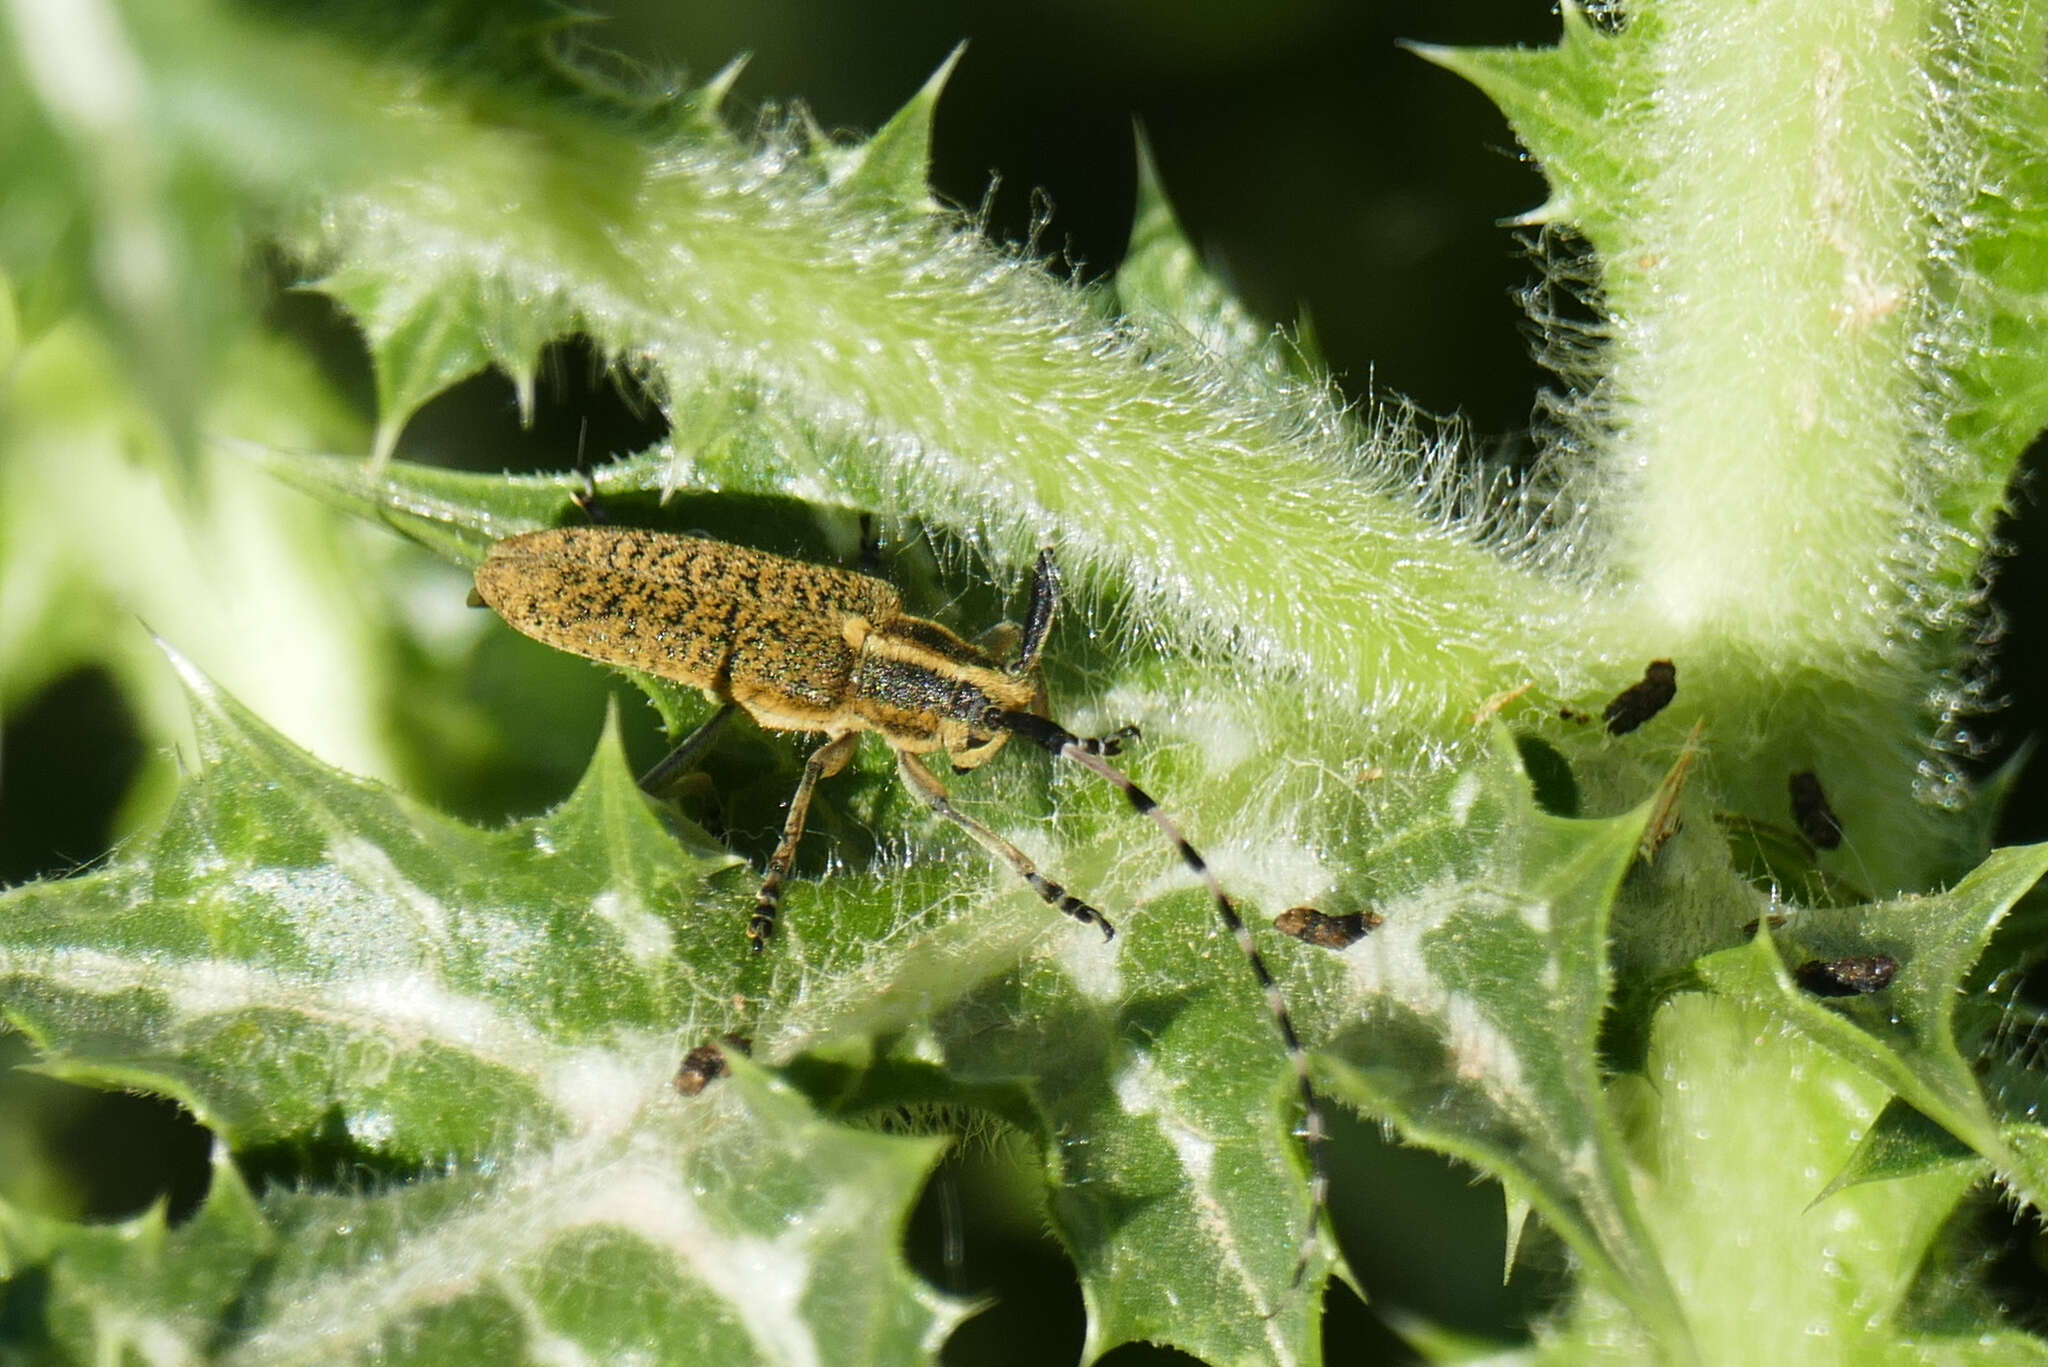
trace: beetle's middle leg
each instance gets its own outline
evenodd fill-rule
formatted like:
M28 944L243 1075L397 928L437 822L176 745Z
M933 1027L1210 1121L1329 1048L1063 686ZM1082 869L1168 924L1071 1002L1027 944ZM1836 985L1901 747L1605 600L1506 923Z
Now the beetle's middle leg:
M753 949L758 953L773 934L782 896L782 886L789 873L805 827L808 810L816 785L822 779L836 775L845 767L857 749L859 733L851 731L829 739L809 756L798 786L791 799L782 838L769 860L767 869L747 931Z
M1106 939L1114 937L1114 928L1107 918L1092 906L1068 894L1061 885L1044 877L1027 855L1010 842L957 809L940 781L909 752L898 750L897 755L899 773L906 787L929 805L934 811L959 826L989 851L1005 861L1048 904L1083 923L1099 926Z

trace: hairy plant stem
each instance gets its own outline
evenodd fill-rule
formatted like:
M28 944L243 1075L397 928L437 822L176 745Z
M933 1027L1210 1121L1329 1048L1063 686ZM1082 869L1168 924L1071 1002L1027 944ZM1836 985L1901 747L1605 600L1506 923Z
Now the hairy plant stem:
M1921 467L1929 435L1920 419L1912 337L1938 307L1925 277L1929 230L1916 208L1916 187L1929 177L1929 89L1917 59L1932 38L1930 5L1817 5L1771 0L1732 22L1726 6L1681 0L1657 6L1656 95L1636 116L1653 174L1639 198L1643 212L1608 257L1605 281L1617 324L1610 373L1615 438L1601 455L1615 576L1630 586L1633 608L1684 643L1750 647L1761 655L1856 656L1885 648L1941 540Z

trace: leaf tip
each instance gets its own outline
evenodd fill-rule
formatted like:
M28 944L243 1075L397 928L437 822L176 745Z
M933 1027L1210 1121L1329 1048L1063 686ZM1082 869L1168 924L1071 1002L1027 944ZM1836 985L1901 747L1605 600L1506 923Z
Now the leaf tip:
M1184 231L1166 193L1149 136L1141 120L1134 119L1132 125L1137 181L1135 203L1130 235L1132 251L1156 238L1172 238L1175 244L1192 252Z
M751 61L751 52L741 52L733 57L696 90L692 103L703 119L711 124L718 125L724 105L737 81Z
M1502 1184L1505 1222L1505 1236L1501 1274L1503 1286L1507 1285L1511 1278L1523 1236L1526 1231L1529 1217L1533 1211L1533 1203L1527 1194L1521 1192L1504 1181Z
M1579 216L1570 194L1554 190L1542 203L1526 211L1498 220L1499 225L1512 228L1539 227L1555 223L1569 223Z
M923 84L890 119L865 142L842 153L831 170L832 180L857 194L866 194L903 207L929 212L939 208L929 192L930 147L938 102L964 53L965 41L956 45Z
M187 656L168 640L152 628L147 621L137 618L144 630L161 653L165 656L187 692L197 698L211 699L218 697L218 685Z
M1448 70L1463 74L1457 62L1459 55L1468 50L1453 46L1406 39L1395 39L1395 46L1416 55L1420 59Z

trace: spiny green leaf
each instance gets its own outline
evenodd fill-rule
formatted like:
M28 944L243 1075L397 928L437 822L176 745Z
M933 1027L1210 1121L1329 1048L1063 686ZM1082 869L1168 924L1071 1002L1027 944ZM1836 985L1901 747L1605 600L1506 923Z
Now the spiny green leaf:
M1574 0L1561 6L1563 35L1555 48L1455 48L1411 43L1416 54L1460 75L1485 92L1506 113L1518 136L1542 165L1551 190L1547 202L1519 217L1523 223L1561 223L1576 226L1598 247L1609 252L1621 244L1616 229L1634 216L1645 154L1632 129L1632 106L1648 98L1655 85L1646 61L1657 26L1657 5L1632 8L1621 32L1602 32Z
M939 207L928 190L932 128L939 100L964 51L964 44L956 46L921 88L889 121L862 143L847 149L828 149L824 153L832 181L856 197L870 196L900 208L937 212Z
M1641 1219L1684 1305L1688 1333L1700 1363L1770 1362L1775 1367L1819 1367L1846 1362L1915 1363L1974 1348L1968 1337L1920 1339L1908 1303L1926 1251L1976 1174L1951 1167L1823 1195L1827 1174L1840 1169L1884 1102L1885 1088L1866 1073L1799 1035L1784 1032L1762 1011L1695 992L1678 995L1656 1014L1645 1072L1614 1080L1612 1094L1625 1114ZM1616 1307L1598 1294L1580 1301L1547 1345L1546 1363L1598 1365L1688 1361L1666 1341L1645 1343Z
M224 1151L215 1159L210 1192L192 1221L167 1232L159 1209L110 1228L67 1224L0 1207L0 1239L16 1268L41 1268L49 1283L43 1311L50 1340L85 1360L136 1351L151 1359L289 1362L497 1363L572 1349L593 1362L651 1353L661 1360L779 1364L929 1361L966 1308L918 1285L896 1257L894 1235L935 1154L936 1143L855 1132L818 1118L803 1101L738 1059L735 1075L687 1101L656 1085L630 1124L504 1155L492 1164L351 1195L276 1190L254 1200Z
M40 1269L49 1279L34 1328L80 1361L199 1361L264 1265L276 1254L279 1238L223 1147L217 1147L210 1165L208 1196L191 1218L172 1229L160 1204L129 1220L110 1225L84 1224L51 1219L0 1201L0 1272L13 1278ZM0 1331L0 1345L11 1335Z
M1610 820L1572 820L1537 810L1511 740L1499 731L1490 764L1441 782L1436 812L1376 851L1375 867L1386 886L1376 903L1386 920L1369 939L1345 952L1339 1018L1354 1020L1328 1046L1331 1091L1395 1122L1408 1140L1464 1158L1501 1177L1513 1199L1529 1203L1570 1242L1608 1292L1636 1310L1659 1339L1674 1346L1684 1341L1683 1317L1638 1214L1595 1062L1600 1021L1608 999L1606 948L1608 920L1621 877L1635 858L1649 804Z
M580 17L559 3L409 6L360 0L298 6L270 21L253 6L235 12L198 0L24 8L0 24L0 125L8 130L0 155L9 194L0 209L0 259L32 285L32 329L39 333L60 316L91 322L128 361L126 376L166 422L174 454L189 458L205 400L258 328L246 271L252 220L401 149L413 91L386 78L405 62L451 60L567 93L559 72L544 59L545 43ZM341 51L354 46L381 54L381 61L348 61Z
M1979 73L1965 100L1953 102L1942 130L1946 153L1972 174L1932 184L1936 223L1949 225L1948 242L1956 251L1944 284L1956 297L1950 307L1975 319L1974 337L1942 358L1953 370L1958 385L1944 415L1950 434L1988 457L1978 483L1952 502L1948 513L1983 533L2020 455L2048 419L2048 166L2048 92L2034 75L2048 30L2048 5L2026 3L1978 7L1940 55L1957 69Z
M1948 892L1859 908L1805 908L1779 933L1761 927L1754 943L1700 960L1700 979L1721 995L1770 1011L1864 1071L1989 1161L2023 1199L2031 1201L2048 1189L2048 1170L2008 1142L1956 1040L1956 1018L1962 982L2008 909L2048 870L2048 845L1996 850L1977 870ZM1883 954L1897 962L1896 976L1880 991L1822 1002L1795 982L1786 965Z
M685 931L666 909L701 894L707 876L733 861L702 838L683 849L647 809L612 744L604 746L579 792L552 817L503 832L481 832L315 763L188 669L204 765L158 833L109 866L77 879L28 885L6 896L7 1017L44 1051L41 1070L69 1079L135 1087L176 1096L233 1145L275 1142L313 1131L335 1107L347 1131L382 1152L421 1162L444 1154L469 1162L508 1143L565 1132L591 1074L585 1048L641 1034L644 1049L692 1013L689 983L669 956Z
M481 320L469 300L443 280L434 281L429 288L412 289L404 280L376 278L360 272L343 272L318 282L318 286L344 304L358 320L371 351L380 419L372 455L375 466L387 462L406 421L426 401L458 381L483 369L493 359L481 334Z
M731 1360L783 1362L927 1358L961 1312L915 1284L894 1249L902 1219L937 1149L840 1127L746 1067L702 1097L680 1098L668 1084L686 1048L750 1026L739 1014L746 965L736 904L706 883L732 857L656 818L608 739L578 792L547 818L481 833L310 761L188 669L204 762L161 831L90 876L22 887L0 897L0 982L9 1021L38 1045L42 1072L179 1097L235 1151L296 1144L327 1128L411 1178L365 1196L266 1196L262 1228L243 1240L210 1239L216 1220L249 1221L232 1182L218 1181L198 1221L165 1242L154 1214L121 1239L39 1225L9 1261L49 1261L63 1307L88 1307L122 1276L152 1276L189 1292L146 1329L198 1344L222 1336L273 1360L493 1361L533 1335L575 1338L603 1357L649 1334ZM763 995L782 1030L830 1031L835 1001L786 972ZM83 1346L141 1330L84 1310L52 1327ZM244 1262L219 1264L216 1244L255 1248L272 1239L284 1251L259 1279ZM618 1280L589 1275L595 1253L620 1262ZM240 1290L197 1295L210 1277Z
M651 1105L624 1128L507 1162L497 1170L362 1197L310 1196L277 1199L271 1212L288 1250L255 1302L264 1327L251 1341L283 1361L330 1362L338 1351L356 1360L503 1361L565 1339L594 1361L651 1352L663 1360L761 1363L929 1361L964 1309L916 1283L899 1261L897 1231L938 1147L934 1142L860 1133L819 1119L802 1100L735 1059L735 1073L698 1097Z
M1259 661L1347 696L1369 679L1403 677L1402 702L1429 711L1490 691L1501 631L1407 634L1423 602L1435 619L1475 581L1450 566L1470 560L1483 579L1515 581L1496 602L1516 620L1555 600L1555 589L1446 522L1412 510L1408 439L1390 423L1384 440L1361 456L1359 430L1318 387L1252 375L1259 393L1215 409L1217 363L1170 329L1133 331L1104 322L1092 299L993 249L961 224L834 184L832 162L777 136L746 150L678 133L664 146L618 134L541 105L498 113L505 123L456 151L450 126L417 139L421 151L405 175L368 176L322 201L323 214L292 243L361 300L439 298L429 364L393 367L430 385L521 337L535 310L652 375L677 421L670 488L689 485L706 468L696 418L712 421L725 448L745 447L760 490L911 511L953 528L1021 569L1052 528L1076 567L1100 566L1130 586L1148 617L1186 643L1232 638ZM1339 621L1361 600L1391 604L1367 639ZM1221 471L1285 497L1214 499ZM1249 613L1245 583L1298 609L1268 616ZM1161 537L1174 541L1176 567L1162 574ZM1415 670L1395 661L1417 650L1434 662ZM1554 653L1534 652L1527 667L1548 673ZM383 412L385 440L405 412ZM1401 525L1372 530L1384 509ZM410 335L378 324L372 337Z
M1849 879L1878 896L1953 881L1979 858L1989 832L1970 828L1964 779L1906 741L1941 725L1963 737L1975 706L1943 663L1967 653L1980 567L2018 452L2037 428L2041 351L2039 158L2042 95L2035 71L2048 16L2039 4L1971 6L1966 20L1906 6L1866 12L1774 1L1741 9L1654 0L1588 18L1568 8L1560 45L1544 52L1431 53L1494 94L1553 180L1551 215L1575 222L1599 251L1598 262L1558 260L1560 282L1593 291L1602 320L1586 333L1559 319L1550 349L1580 397L1564 404L1565 456L1603 489L1592 514L1608 570L1629 586L1638 633L1691 671L1687 693L1723 726L1717 750L1725 806L1768 819L1789 769L1817 771L1844 805L1844 824L1861 848ZM1725 725L1765 689L1774 696L1772 738L1749 742ZM1805 710L1803 675L1827 695L1856 694L1858 707ZM1940 791L1934 804L1888 800L1907 787Z
M1893 1096L1866 1132L1849 1159L1816 1200L1825 1200L1836 1192L1862 1183L1888 1180L1960 1165L1976 1171L1984 1162L1967 1144L1899 1098Z
M1272 330L1250 315L1228 287L1208 268L1189 239L1164 189L1150 144L1141 131L1137 139L1138 169L1137 197L1129 243L1114 280L1118 302L1125 311L1141 316L1153 312L1182 326L1211 354L1241 365L1279 366L1279 350Z
M387 462L406 421L427 401L460 380L495 364L513 377L522 417L531 419L535 365L546 342L576 330L574 315L546 298L524 297L508 305L490 306L483 299L494 287L489 281L442 278L424 284L343 269L313 286L343 302L359 322L371 352L380 418L372 454L373 468Z
M1212 1362L1313 1362L1321 1312L1320 1265L1297 1287L1289 1287L1305 1237L1306 1194L1294 1140L1292 1094L1263 1004L1203 896L1182 894L1153 901L1125 919L1113 946L1073 941L1057 959L968 997L931 1024L955 1075L983 1086L1027 1074L1045 1143L1051 1220L1076 1261L1090 1316L1085 1360L1134 1340L1171 1343ZM1192 1304L1221 1310L1190 1316Z

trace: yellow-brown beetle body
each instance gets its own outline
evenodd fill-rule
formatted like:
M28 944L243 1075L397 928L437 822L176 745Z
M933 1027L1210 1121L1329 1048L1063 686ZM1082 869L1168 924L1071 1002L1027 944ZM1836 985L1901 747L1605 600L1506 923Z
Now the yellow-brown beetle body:
M943 750L957 769L973 768L1000 751L1009 733L975 728L990 707L1043 713L1035 653L1020 671L934 622L905 614L897 591L881 579L714 541L636 530L586 526L518 535L496 545L475 578L479 597L519 631L560 649L703 689L714 701L735 703L765 729L819 733L878 732L897 750L921 755Z
M941 782L915 757L942 751L959 771L984 763L1022 728L1045 744L1054 734L1097 755L1115 753L1117 742L1077 739L1045 720L1039 657L1057 605L1059 579L1049 552L1040 557L1027 627L1001 626L987 636L991 646L1022 645L1010 664L934 622L905 614L897 590L878 578L719 542L650 531L595 526L537 531L500 541L477 572L475 601L491 606L516 630L557 648L703 689L722 709L642 781L651 790L691 762L736 708L767 728L824 734L792 798L782 840L770 860L747 933L758 950L772 934L816 783L839 772L852 757L860 732L875 731L892 745L905 786L1015 869L1045 901L1111 935L1108 918L1042 876L1017 847L954 807Z
M1207 889L1259 982L1297 1075L1312 1169L1308 1233L1296 1271L1297 1284L1313 1258L1327 1186L1321 1150L1325 1130L1304 1047L1253 936L1206 862L1152 797L1104 761L1134 729L1106 738L1077 737L1049 718L1039 661L1059 602L1060 581L1051 550L1040 553L1024 626L1004 624L973 645L935 622L905 614L897 590L877 578L718 542L649 531L596 526L535 531L498 542L477 572L474 603L490 605L514 629L560 649L702 689L721 709L641 781L651 791L692 762L718 727L742 709L765 728L824 734L791 799L783 836L768 865L747 934L757 952L773 934L781 897L816 784L849 762L861 732L876 732L892 746L905 787L1012 867L1045 902L1110 937L1114 929L1102 914L1044 877L1018 847L959 810L919 756L943 752L960 771L985 763L1014 735L1090 769L1120 790L1137 813L1152 818Z

